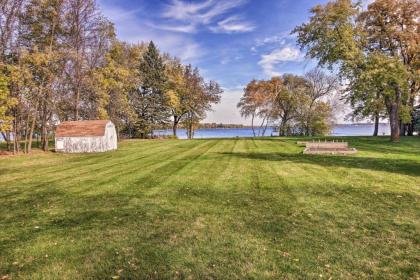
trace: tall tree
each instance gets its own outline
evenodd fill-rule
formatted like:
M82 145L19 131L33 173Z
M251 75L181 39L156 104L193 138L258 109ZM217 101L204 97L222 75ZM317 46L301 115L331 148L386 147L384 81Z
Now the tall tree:
M106 63L105 66L96 69L93 75L92 87L94 87L95 97L92 105L95 112L95 118L102 119L110 119L116 126L118 134L127 126L131 126L136 119L135 113L129 101L129 93L135 91L139 81L138 70L138 66L135 62L139 63L144 47L141 45L128 45L115 40L110 50L105 56Z
M304 94L301 99L302 103L300 106L300 111L299 115L301 130L301 134L308 136L324 134L330 132L332 120L332 110L331 106L328 102L339 89L338 78L334 76L327 75L319 68L315 68L303 75L307 84L307 88L304 92Z
M240 109L240 113L242 117L251 117L251 126L253 133L254 138L256 135L254 124L254 120L257 115L258 111L259 105L258 101L256 97L257 94L259 89L259 85L257 80L252 80L244 89L244 93L236 107Z
M151 41L148 46L147 50L143 56L139 66L140 82L140 86L134 95L133 102L135 110L138 116L138 120L137 129L140 137L144 138L160 125L163 125L169 122L170 112L167 97L165 93L165 87L167 82L167 78L165 72L165 67L163 60L153 42Z
M25 0L0 0L0 62L5 62L6 56L10 55L14 47L13 45L16 41L17 33L16 35L17 26L19 22L19 17L23 7Z
M268 81L262 80L258 81L254 80L249 83L244 90L244 94L237 106L240 110L242 116L251 117L251 125L254 137L257 136L264 136L268 125L273 120L275 113L273 108L277 98L283 86L282 81L279 77L275 77ZM255 128L254 121L257 116L261 121L259 126L258 133L256 133Z
M0 71L0 132L2 135L4 139L8 140L9 138L6 134L10 133L11 127L12 129L12 124L13 118L10 116L6 114L9 109L16 104L17 100L15 98L11 98L10 95L8 85L7 78L4 74L3 71Z
M206 111L211 110L211 105L219 102L223 91L217 82L213 81L205 82L203 77L200 74L198 68L193 69L191 65L187 65L185 70L186 92L186 103L188 108L186 116L183 122L187 129L187 135L189 139L193 138L195 129L199 122L206 117Z
M400 68L401 61L397 57L390 55L377 47L382 45L375 40L371 41L372 38L366 37L366 26L360 25L358 21L360 14L360 8L358 3L353 4L351 0L338 0L331 1L324 5L319 5L311 9L312 16L307 24L303 24L295 28L293 32L298 34L298 42L302 48L306 50L309 57L318 59L321 66L327 65L331 68L337 64L341 75L350 85L357 83L367 69L372 70L369 74L372 80L376 81L386 78L383 84L373 83L378 87L374 90L384 98L385 104L390 121L391 131L391 141L398 141L400 133L400 120L404 116L405 106L404 100L406 87L402 84L407 72ZM380 69L384 67L389 71L394 71L385 76L383 72L375 72L375 69ZM375 66L371 63L377 63Z
M416 98L419 94L420 84L420 77L419 73L420 61L420 24L419 20L420 14L420 2L416 0L377 0L368 5L367 11L363 11L357 19L359 24L366 34L367 46L368 50L376 50L382 52L388 56L399 58L399 59L406 67L409 74L410 94L402 101L403 105L407 106L412 114L414 107ZM412 135L413 131L413 126L410 122L407 126L402 122L400 135Z
M39 103L39 116L34 116L40 118L42 149L48 150L49 131L51 128L51 122L53 114L54 102L54 96L57 77L61 75L57 73L63 68L60 64L62 63L62 54L60 50L60 46L62 31L61 21L63 9L63 0L32 0L26 7L20 19L19 42L28 50L28 56L33 56L26 60L33 64L32 75L34 80L33 87L33 91L36 96L36 103ZM32 135L28 136L32 139Z
M286 74L282 76L283 83L283 87L276 98L275 105L277 115L280 120L279 131L280 136L285 136L291 134L291 127L290 123L296 116L298 105L299 100L301 99L308 87L308 85L304 78L302 77L290 74Z
M91 78L89 76L98 65L97 56L101 56L108 51L109 40L113 40L115 36L113 27L101 16L94 0L74 0L66 2L63 28L65 33L64 45L66 49L67 60L66 65L66 78L69 83L68 89L70 90L72 96L68 99L73 100L71 106L74 115L72 119L77 120L81 118L81 104L87 99L89 99L89 89L87 84ZM103 46L97 44L98 39L102 41ZM103 54L96 53L100 52Z
M186 116L190 108L190 103L188 98L192 96L187 92L186 72L185 68L178 59L174 58L168 58L166 64L166 74L168 78L166 90L168 101L168 105L171 111L172 116L173 120L172 128L174 137L178 136L177 135L177 129L179 124Z

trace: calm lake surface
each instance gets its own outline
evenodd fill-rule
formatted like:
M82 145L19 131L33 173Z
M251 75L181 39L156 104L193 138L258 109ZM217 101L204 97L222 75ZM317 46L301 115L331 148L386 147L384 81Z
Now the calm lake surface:
M210 129L199 129L195 131L194 138L198 139L203 138L223 138L246 137L252 137L253 133L251 128L212 128ZM364 124L354 125L347 124L343 125L335 125L332 131L331 136L370 136L373 134L374 126L373 124ZM379 135L389 135L390 133L388 124L379 124ZM186 129L178 129L177 133L179 139L187 139ZM155 134L160 135L172 135L172 130L168 129L169 130L161 130L155 131ZM267 128L265 136L270 136L273 132L273 128Z
M201 138L223 138L246 137L253 137L252 128L213 128L211 129L199 129L195 131L194 138L198 139ZM344 125L338 125L334 126L331 135L334 136L370 136L373 134L374 124L362 124L356 125L346 124ZM390 129L388 124L379 124L379 135L390 135ZM155 131L155 134L160 135L172 135L172 129L166 130L159 130ZM187 138L186 129L178 129L178 138L183 139ZM268 127L265 135L268 136L272 135L273 129ZM0 133L0 141L3 140ZM257 129L255 133L258 133Z

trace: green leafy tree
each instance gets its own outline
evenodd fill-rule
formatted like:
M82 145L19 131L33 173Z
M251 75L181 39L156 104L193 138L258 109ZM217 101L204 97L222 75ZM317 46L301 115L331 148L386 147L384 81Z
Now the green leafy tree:
M177 129L179 124L186 116L190 108L190 103L189 97L192 96L188 94L187 87L185 68L178 59L174 58L168 58L166 64L166 74L168 78L166 89L166 93L169 107L172 115L173 121L172 129L173 131L173 136L176 137L177 135Z
M185 68L185 72L184 77L186 85L186 94L185 103L188 109L183 122L187 130L187 135L189 139L193 138L195 129L198 125L199 121L206 117L206 112L211 109L212 105L219 102L223 91L218 83L214 81L205 82L203 77L200 74L198 68L193 69L191 65L187 65Z
M319 5L310 10L312 14L309 22L295 28L293 32L297 33L300 46L307 51L308 56L319 60L319 65L331 67L338 66L341 76L349 85L358 84L356 94L371 91L374 85L373 92L377 93L384 101L390 121L392 141L398 141L400 134L400 121L405 119L406 84L408 83L407 72L399 57L393 55L381 49L381 43L376 40L370 40L374 37L366 36L367 28L372 26L359 24L360 8L359 3L353 4L351 0L335 0L323 5ZM373 114L378 114L377 106L372 106ZM382 69L387 69L386 74ZM363 99L354 98L358 101Z
M118 133L125 131L132 126L136 118L135 112L130 104L129 97L130 92L135 91L139 81L137 72L138 66L133 62L139 62L144 49L144 45L129 45L115 40L111 48L105 56L106 62L104 66L96 69L93 75L92 87L94 87L95 97L93 106L96 112L95 118L100 119L110 119L116 126Z
M37 109L32 121L32 123L39 119L41 129L41 145L44 151L48 150L49 136L49 132L52 128L52 119L54 111L57 90L56 85L64 67L63 60L63 54L61 51L60 39L63 34L61 18L63 11L63 0L32 0L26 6L20 17L19 34L20 36L19 41L26 50L25 57L20 60L29 65L33 82L30 84L32 88L31 93L34 94L33 100ZM32 143L32 133L29 133L29 143ZM26 126L28 128L28 120Z
M308 85L303 77L295 75L290 74L286 74L282 76L283 83L283 87L280 91L276 98L275 105L276 114L280 120L279 131L279 136L284 136L292 134L292 128L291 121L296 118L297 114L297 110L300 102L304 97L304 93L307 89Z
M13 117L7 114L11 107L15 105L17 101L15 98L11 98L10 95L7 78L4 74L3 71L0 71L0 131L3 135L5 139L7 139L6 134L7 133L12 129L12 125Z
M420 32L419 34L420 25L419 21L420 15L420 2L417 0L377 0L368 5L368 8L359 15L357 22L365 34L367 51L375 50L381 52L389 57L398 58L401 63L406 67L408 76L409 92L402 101L402 105L407 108L411 114L414 108L416 98L419 96L420 82L419 68L420 66ZM413 131L413 126L411 122L406 123L407 119L401 118L401 135L412 135Z

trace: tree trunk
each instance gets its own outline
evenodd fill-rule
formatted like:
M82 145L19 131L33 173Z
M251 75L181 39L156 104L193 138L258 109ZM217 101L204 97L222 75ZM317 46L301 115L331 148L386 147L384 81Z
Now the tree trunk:
M286 136L286 123L285 118L282 118L280 125L279 132L279 136Z
M33 134L35 126L36 120L36 115L33 119L30 129L29 134L29 138L27 150L27 153L31 153L33 138Z
M76 93L75 102L75 106L74 119L76 122L79 118L79 103L80 95L79 88L77 88Z
M46 125L44 125L42 129L44 137L43 136L42 147L43 151L48 151L49 149L48 144L49 146L49 142L48 131Z
M390 119L391 139L392 142L398 142L400 139L400 129L399 110L399 105L396 103L394 101L391 105L390 111L389 113Z
M414 132L415 122L414 113L415 95L412 93L409 100L409 104L411 111L410 116L411 114L411 121L407 126L407 136L413 136ZM412 91L416 92L415 91L415 83L414 85L414 89L412 85Z
M193 138L193 125L192 120L189 124L189 126L188 130L189 130L188 134L188 138L191 139Z
M268 117L267 121L264 127L262 135L265 136L265 135L268 125L270 117Z
M10 141L8 133L9 135L9 133L1 131L1 134L6 142L6 146L8 151L10 151Z
M13 154L16 154L18 152L19 148L18 149L17 134L17 121L15 117L14 121L13 138ZM16 113L15 116L16 118Z
M30 116L29 113L26 121L26 125L24 133L25 133L24 146L24 153L28 153L28 142L29 128L29 124Z
M261 124L259 128L258 135L259 136L264 136L265 132L265 130L263 128L266 121L266 117L264 117Z
M42 108L43 110L41 120L41 147L43 151L48 151L48 144L49 144L47 124L48 119L47 114L48 114L47 110L47 106L46 101L43 101L43 104Z
M253 114L252 113L251 124L252 129L253 133L254 138L256 135L254 125L254 119L255 115Z
M413 136L414 134L414 120L412 120L412 122L408 124L407 125L407 134L405 135L409 136Z
M375 123L374 124L374 129L373 136L378 136L379 126L379 115L380 114L376 113L374 119Z
M405 125L401 119L400 122L400 136L405 136L406 134L406 127L407 129L406 123Z
M173 136L176 137L177 137L177 128L179 121L178 117L176 116L174 116L173 129Z

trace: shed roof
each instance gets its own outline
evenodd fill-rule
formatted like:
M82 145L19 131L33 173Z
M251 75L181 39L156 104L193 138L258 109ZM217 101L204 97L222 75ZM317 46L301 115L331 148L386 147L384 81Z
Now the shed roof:
M108 122L111 122L108 120L86 120L84 121L69 121L63 122L57 127L56 134L57 137L65 137L98 136L105 136L105 129Z

